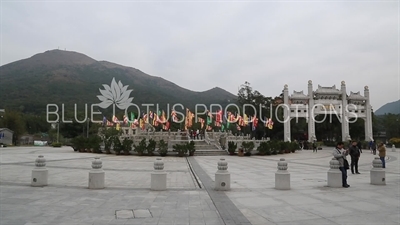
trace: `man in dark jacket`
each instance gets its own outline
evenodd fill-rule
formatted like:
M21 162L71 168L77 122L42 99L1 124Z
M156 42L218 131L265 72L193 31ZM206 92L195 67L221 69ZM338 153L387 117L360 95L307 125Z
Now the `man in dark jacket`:
M356 141L353 141L352 144L349 149L349 153L351 157L351 171L353 175L354 173L354 168L355 166L355 170L356 174L361 174L358 171L358 163L361 152L362 151L358 148L357 143Z

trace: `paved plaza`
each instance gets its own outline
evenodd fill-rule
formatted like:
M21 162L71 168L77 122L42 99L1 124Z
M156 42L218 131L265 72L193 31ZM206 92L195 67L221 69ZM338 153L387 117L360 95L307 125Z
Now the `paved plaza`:
M48 147L9 147L0 149L0 225L31 225L38 224L81 225L132 224L177 225L229 225L233 224L272 225L335 225L400 224L400 148L393 152L389 147L387 151L388 157L386 167L386 186L370 185L370 172L374 156L368 150L364 150L359 163L360 175L352 175L349 169L348 182L351 188L327 188L327 173L332 155L332 148L325 148L317 153L307 150L282 155L241 157L236 156L197 156L185 158L169 156L163 158L165 172L167 172L167 191L150 191L150 179L156 157L121 156L75 152L69 147L56 148ZM105 171L105 188L100 190L88 189L88 175L93 157L100 157ZM48 179L48 187L31 187L30 183L35 160L41 154L47 159ZM231 191L214 191L214 180L218 161L222 157L228 162L228 170L231 174ZM291 180L291 190L275 190L275 174L280 157L287 159Z

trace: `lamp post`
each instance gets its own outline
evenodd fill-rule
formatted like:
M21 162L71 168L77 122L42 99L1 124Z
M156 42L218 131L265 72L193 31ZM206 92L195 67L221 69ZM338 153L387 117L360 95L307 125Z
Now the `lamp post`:
M87 120L87 139L89 135L89 123L90 119L88 117Z
M59 143L59 126L60 122L58 120L57 122L57 143Z

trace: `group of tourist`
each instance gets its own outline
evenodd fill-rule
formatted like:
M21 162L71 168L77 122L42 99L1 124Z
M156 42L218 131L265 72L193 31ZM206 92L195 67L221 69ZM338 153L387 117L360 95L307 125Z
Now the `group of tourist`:
M190 130L189 134L191 139L193 140L196 139L201 139L201 141L204 137L204 131L194 130Z
M352 141L352 143L349 147L348 149L344 149L344 143L342 142L338 142L334 151L333 150L333 155L339 162L339 168L342 174L342 185L345 189L351 186L347 183L347 169L351 169L352 174L360 174L358 170L358 162L362 152L362 148L361 143L356 141ZM386 150L385 145L381 142L378 146L377 150L379 151L379 155L380 159L382 162L382 168L385 168L385 164ZM350 166L345 156L350 155L351 161ZM372 149L371 146L370 144L370 149ZM376 152L376 146L375 148L374 152L375 150Z

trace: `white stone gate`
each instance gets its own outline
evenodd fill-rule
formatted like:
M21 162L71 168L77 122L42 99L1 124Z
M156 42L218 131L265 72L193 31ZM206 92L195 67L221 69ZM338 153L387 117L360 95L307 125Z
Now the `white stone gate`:
M349 123L355 122L358 117L364 119L365 129L365 140L368 141L373 140L372 125L372 108L370 104L368 85L364 87L364 96L360 95L360 91L355 93L351 92L347 95L345 82L341 81L341 90L336 89L335 85L331 87L322 87L318 85L318 90L314 91L311 79L308 83L308 92L306 96L301 90L300 92L294 91L292 95L289 96L288 85L285 85L283 93L284 99L284 105L281 105L284 112L284 141L291 141L291 134L290 123L293 118L305 118L308 124L308 141L312 142L316 140L315 127L315 123L321 122L314 119L318 115L324 115L337 116L341 124L342 136L342 141L352 140L349 133Z

